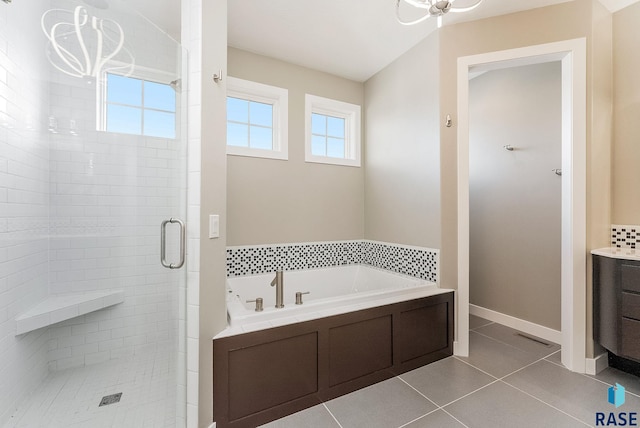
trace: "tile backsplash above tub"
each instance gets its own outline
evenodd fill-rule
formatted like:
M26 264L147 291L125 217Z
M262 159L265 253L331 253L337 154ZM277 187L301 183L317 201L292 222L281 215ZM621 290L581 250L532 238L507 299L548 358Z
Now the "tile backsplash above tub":
M372 241L362 241L363 246L362 261L361 263L422 279L428 280L434 282L438 282L438 272L439 250L421 247L407 246L397 244Z
M611 225L611 246L619 248L640 248L640 225Z
M227 247L227 276L233 277L273 272L277 269L290 270L310 269L355 264L365 264L403 274L431 281L437 282L439 250L427 248L364 240L318 242Z

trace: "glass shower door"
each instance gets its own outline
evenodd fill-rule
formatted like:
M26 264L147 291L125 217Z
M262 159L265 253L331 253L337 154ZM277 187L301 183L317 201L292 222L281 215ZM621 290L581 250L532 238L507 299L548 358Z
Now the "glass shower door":
M184 426L185 408L184 384L185 372L185 322L186 269L183 264L186 209L186 101L182 91L186 57L178 43L120 0L55 0L2 4L0 45L0 173L3 179L0 192L0 265L19 268L5 277L23 279L11 293L25 293L11 309L16 313L46 299L98 295L120 295L124 301L102 308L85 304L79 316L66 315L63 320L17 337L8 349L27 358L30 365L3 358L3 367L17 374L6 382L9 389L21 391L16 399L57 397L46 405L7 403L18 411L11 418L28 426L67 426L95 419L118 426ZM5 177L11 178L10 184L35 189L19 193L30 203L28 210L6 203ZM28 249L34 256L15 253L15 260L31 263L36 280L23 275L30 270L8 258L7 248ZM101 398L121 395L119 403L98 408ZM18 385L27 378L30 391ZM10 237L9 228L21 229ZM11 411L1 407L0 417ZM50 388L62 388L54 394Z

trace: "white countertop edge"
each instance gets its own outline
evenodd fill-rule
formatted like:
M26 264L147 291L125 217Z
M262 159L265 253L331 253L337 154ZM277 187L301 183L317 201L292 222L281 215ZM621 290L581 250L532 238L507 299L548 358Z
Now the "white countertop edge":
M606 248L595 249L591 251L591 254L611 258L629 260L640 261L640 249L625 248L611 247L604 247Z

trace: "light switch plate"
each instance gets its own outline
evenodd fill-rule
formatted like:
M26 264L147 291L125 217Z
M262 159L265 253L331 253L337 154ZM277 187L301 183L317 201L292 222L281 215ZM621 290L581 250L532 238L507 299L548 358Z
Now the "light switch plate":
M219 215L210 215L209 218L209 238L211 239L215 238L219 238L220 234L219 229Z

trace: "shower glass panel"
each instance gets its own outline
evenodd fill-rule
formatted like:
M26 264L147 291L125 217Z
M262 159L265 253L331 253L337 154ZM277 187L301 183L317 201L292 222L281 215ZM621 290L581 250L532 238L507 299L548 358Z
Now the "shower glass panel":
M120 0L23 0L0 4L0 426L142 426L184 427L185 413L185 317L186 267L177 268L181 259L181 220L186 219L186 93L186 53L178 43ZM104 396L108 404L121 392L120 401L98 408ZM166 244L163 254L169 268L161 265L161 243Z

